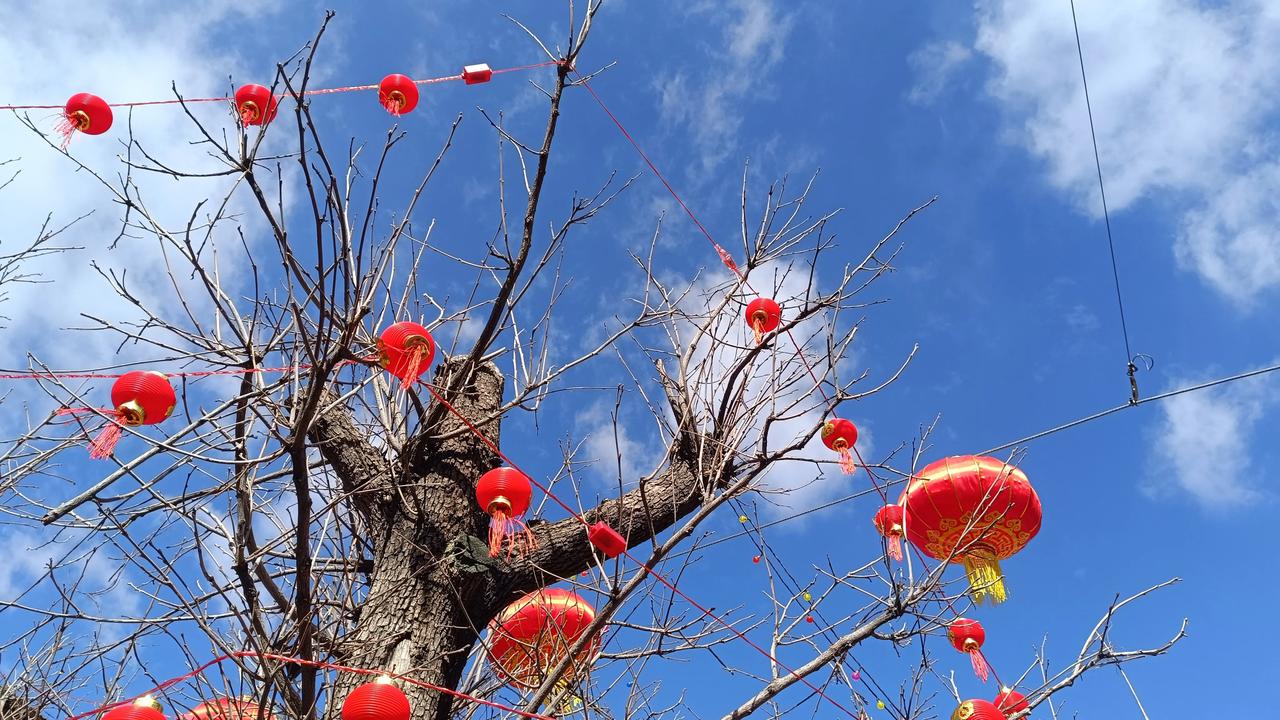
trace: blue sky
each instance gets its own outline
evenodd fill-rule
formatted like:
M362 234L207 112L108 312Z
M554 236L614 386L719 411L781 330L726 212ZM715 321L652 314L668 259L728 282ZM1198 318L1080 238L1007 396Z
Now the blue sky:
M617 65L593 83L716 236L733 247L743 160L757 189L788 172L796 186L821 167L809 207L845 210L835 223L841 260L854 260L911 208L938 194L939 201L907 227L897 271L875 288L889 302L869 309L853 361L884 378L916 342L920 354L900 382L851 410L882 455L941 415L930 457L978 451L1125 401L1129 390L1068 4L1064 2L884 5L810 2L647 3L607 2L580 66ZM1143 602L1120 622L1116 644L1158 644L1189 616L1191 635L1171 655L1128 667L1150 715L1161 718L1182 708L1185 688L1264 688L1280 667L1268 649L1280 636L1266 621L1237 620L1275 590L1267 517L1275 505L1268 474L1280 467L1274 440L1280 381L1263 378L1136 409L1031 444L1022 465L1045 503L1045 528L1024 553L1006 564L1012 600L977 616L988 626L988 655L1005 676L1021 672L1046 634L1052 663L1068 661L1111 598L1178 575L1186 581ZM1078 6L1131 344L1156 362L1138 376L1145 395L1278 361L1274 316L1280 297L1280 209L1270 191L1280 176L1276 146L1280 13L1261 0L1082 2ZM274 63L311 37L323 6L306 3L212 3L189 21L139 1L69 19L38 10L0 10L7 25L32 28L23 38L0 40L0 58L49 57L51 67L0 81L0 100L52 102L86 89L114 100L165 97L172 79L189 95L222 91L232 82L267 81ZM339 11L318 63L322 85L370 84L389 72L434 77L479 60L500 67L541 60L532 44L487 3L387 3L374 12L357 3L330 3ZM465 114L456 149L418 216L438 220L437 239L453 251L477 253L493 230L494 142L475 106L504 111L516 132L536 133L544 120L536 92L512 74L483 86L446 85L425 89L421 108L401 124L411 133L391 172L387 195L403 194L435 152L451 118ZM19 366L28 347L66 367L86 361L39 337L44 326L66 327L97 298L86 262L147 263L107 252L93 235L117 217L107 198L10 120L0 140L0 159L22 155L24 175L0 196L12 228L34 233L45 207L67 218L97 208L76 242L89 248L46 268L69 300L54 308L28 292L1 306L13 340L0 352L4 367ZM574 289L566 311L589 325L623 303L628 250L643 248L660 213L666 213L658 263L680 277L716 267L715 255L647 173L624 197L571 243ZM641 162L584 92L566 97L547 208L564 208L568 192L593 190L612 172L641 173ZM804 580L817 564L849 565L873 553L872 502L863 500L769 532L787 568ZM612 391L554 405L538 430L523 422L517 461L553 472L566 433L607 457L612 440L603 436ZM763 611L764 576L746 540L709 550L685 590L717 606ZM714 714L727 690L750 691L752 681L726 678L714 660L702 657L654 674L670 697L689 679L688 703L701 715ZM315 101L333 142L354 136L376 144L389 119L369 96L343 95ZM1118 674L1103 669L1063 696L1079 717L1140 717ZM156 110L134 116L159 146L197 161L175 112ZM642 470L656 442L634 397L623 410L628 465ZM502 8L553 38L563 36L565 13L560 4L528 0ZM862 480L828 477L797 499L796 508L861 487ZM578 383L611 386L623 380L620 366L606 362L573 378ZM156 187L157 198L181 216L202 191ZM75 150L100 168L114 162L103 141L77 137ZM1223 715L1257 708L1250 693L1234 692L1210 700ZM883 683L903 679L892 656L878 652L869 666ZM759 672L762 658L736 647L721 657ZM967 673L957 672L962 693L989 696ZM441 292L463 293L464 279L441 274ZM940 653L944 669L964 670L963 659ZM738 522L727 514L713 529L731 532ZM30 542L15 530L6 543Z

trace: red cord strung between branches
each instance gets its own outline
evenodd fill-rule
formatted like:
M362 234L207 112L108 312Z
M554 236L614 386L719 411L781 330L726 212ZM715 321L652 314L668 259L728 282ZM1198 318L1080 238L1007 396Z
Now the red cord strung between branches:
M227 660L249 658L274 661L328 670L373 676L384 676L416 686L431 690L506 712L510 712L530 720L555 720L554 716L525 711L442 686L383 670L363 668L254 651L238 651L214 658L184 675L166 680L138 697L109 704L72 716L67 720L81 720L118 707L129 705L139 698L158 693L177 684L200 675L206 670Z

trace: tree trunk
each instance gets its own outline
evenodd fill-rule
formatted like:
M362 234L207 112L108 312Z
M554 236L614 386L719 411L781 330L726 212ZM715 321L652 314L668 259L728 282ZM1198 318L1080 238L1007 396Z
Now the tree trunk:
M469 652L486 624L508 598L499 596L500 563L487 557L487 517L476 505L473 488L479 476L500 463L491 450L470 432L441 443L420 439L449 432L462 425L454 415L445 413L438 424L412 440L397 466L384 459L371 460L372 447L354 450L365 443L359 429L340 408L317 424L312 438L335 465L371 529L375 546L368 596L360 606L355 630L340 641L347 665L385 669L451 689L459 685ZM450 401L466 418L492 415L501 403L504 379L492 363L477 367L470 382ZM452 712L451 696L414 686L396 683L409 696L413 720L445 720ZM372 679L368 677L342 673L328 699L325 715L330 720L339 718L341 704L354 687ZM457 363L443 363L437 373L437 385L442 387ZM498 442L499 422L486 426L485 435Z

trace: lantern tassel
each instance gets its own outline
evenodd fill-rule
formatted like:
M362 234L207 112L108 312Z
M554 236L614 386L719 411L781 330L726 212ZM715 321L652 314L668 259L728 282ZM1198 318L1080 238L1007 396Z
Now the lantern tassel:
M559 704L557 714L560 716L565 716L573 713L584 704L582 698L576 694L569 692ZM557 694L567 691L569 687L569 683L562 680L554 685L554 693Z
M61 150L65 151L68 147L75 133L79 128L79 123L64 115L54 128L56 134L61 138L59 146Z
M417 379L420 374L420 369L425 352L425 348L419 344L415 344L406 348L407 355L404 375L401 378L403 386L406 391L410 389Z
M989 665L982 654L980 649L975 649L969 652L973 669L976 675L984 682L988 682L990 669Z
M1002 603L1007 599L1007 595L998 558L994 552L985 548L977 548L970 551L964 556L962 561L965 568L974 602L978 604L988 601L993 605Z
M509 556L520 557L526 556L536 548L536 541L521 518L508 516L503 510L495 508L491 512L491 516L489 536L489 557L499 557L505 539L507 543Z
M256 105L250 102L244 102L239 109L239 114L243 125L248 126L257 118L258 112Z
M903 562L903 551L900 536L890 536L886 538L887 544L887 555L892 561Z
M755 342L759 346L763 341L763 337L764 333L763 328L763 322L759 319L755 319L751 325Z
M841 447L839 450L839 464L844 474L853 474L856 470L857 466L851 453L847 447Z
M123 432L122 427L117 420L111 420L91 442L89 448L90 459L98 460L105 459L111 456Z

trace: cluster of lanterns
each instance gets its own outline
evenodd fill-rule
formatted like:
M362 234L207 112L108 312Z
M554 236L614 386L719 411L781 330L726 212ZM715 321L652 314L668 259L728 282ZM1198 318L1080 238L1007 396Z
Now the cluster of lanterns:
M584 680L601 651L601 635L591 627L596 615L594 607L575 593L559 589L543 589L528 594L507 606L490 622L486 656L499 677L509 685L528 690L539 687L559 664L568 659L567 670L558 678L555 688L563 691ZM384 675L358 686L342 701L341 720L410 720L411 708L409 699L390 676ZM270 712L248 699L221 698L201 704L178 717L182 720L276 720ZM145 695L129 703L114 708L102 716L102 720L167 720L159 704L151 695ZM581 640L581 646L575 653L574 648Z
M884 538L887 558L894 561L903 561L903 537L927 556L963 565L974 602L998 604L1007 598L999 562L1019 552L1039 531L1043 512L1037 495L1022 471L991 456L953 456L931 463L911 479L897 502L878 508L872 524ZM1029 708L1024 695L1004 687L993 701L971 700L962 703L952 715L952 720L999 720ZM959 617L948 626L948 639L956 649L969 655L975 674L985 683L991 670L981 651L986 633L978 621ZM853 455L858 436L856 425L845 418L831 418L822 425L821 438L826 447L838 453L840 466L846 474L857 470ZM745 320L758 345L781 325L781 307L772 298L758 297L746 304ZM751 561L758 564L762 557L756 554Z
M886 555L895 561L903 559L902 538L929 557L964 565L974 602L1001 603L1006 597L999 561L1019 552L1038 532L1041 522L1041 502L1022 471L993 457L953 456L932 463L911 478L897 503L885 505L876 512L872 523L886 541ZM594 608L570 591L547 589L528 594L503 610L490 624L489 660L506 683L526 689L537 688L585 634L595 616ZM476 482L476 503L489 517L489 556L525 556L537 545L523 518L532 503L533 481L516 467L498 467L483 474ZM108 424L91 444L91 457L109 457L124 427L160 423L172 414L177 398L166 375L153 371L133 371L120 376L111 389L113 409ZM435 343L425 326L402 320L381 331L377 344L379 364L408 389L428 370L435 354ZM387 676L360 686L343 702L342 720L408 720L410 713L408 699ZM1025 710L1029 704L1020 693L1004 687L993 701L969 700L957 707L952 720L988 720ZM990 671L981 651L986 633L978 621L959 617L948 626L948 639L956 649L969 655L976 675L985 682ZM856 426L845 418L832 418L821 426L822 443L839 454L841 468L847 473L857 469L851 454L859 436ZM235 98L245 124L268 123L275 112L275 98L262 86L244 86ZM391 75L380 85L380 101L393 113L411 112L418 100L416 84L404 75ZM779 305L769 298L756 298L747 307L746 320L758 342L779 327L781 315ZM216 720L246 717L248 701L221 699L185 714L181 720ZM598 633L575 654L560 681L562 688L582 679L601 650ZM589 541L608 558L626 552L627 540L604 522L588 526ZM147 697L108 712L103 720L165 720L154 700ZM102 130L110 124L109 108L76 95L82 126Z
M538 688L562 661L569 660L566 669L554 687L564 690L583 680L600 653L602 643L598 631L586 639L596 615L594 608L581 597L567 590L543 589L528 594L507 606L490 622L486 656L501 679L512 686L528 690ZM360 685L344 700L341 711L342 720L409 720L411 713L409 700L387 675ZM160 720L156 718L112 718L109 720ZM580 640L583 646L576 652L572 651Z
M996 605L1007 598L999 561L1019 552L1039 531L1043 512L1037 495L1022 471L993 457L968 455L945 458L930 464L910 479L898 502L878 509L872 523L886 540L889 557L902 560L901 541L903 537L926 556L964 565L972 597L978 605L987 600ZM1001 720L1030 707L1023 694L1004 686L992 702L978 699L964 701L954 712L951 720ZM981 650L987 634L979 621L959 617L949 624L946 637L956 650L969 655L975 675L985 683L992 672Z
M101 135L109 130L113 122L112 106L99 96L85 92L72 95L66 103L57 130L67 143L75 132L91 135ZM277 115L278 99L267 87L256 84L244 84L237 89L233 98L235 111L245 126L257 126L269 124ZM419 100L418 82L403 74L389 74L378 85L378 101L391 115L400 116L411 112L417 107ZM493 72L489 65L481 63L463 67L461 77L467 85L490 82Z

